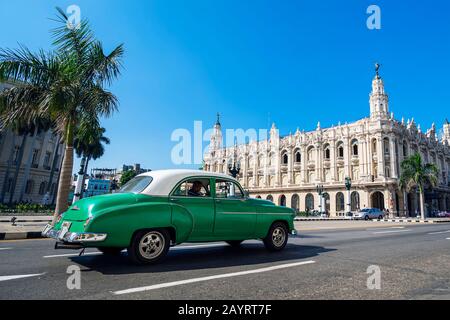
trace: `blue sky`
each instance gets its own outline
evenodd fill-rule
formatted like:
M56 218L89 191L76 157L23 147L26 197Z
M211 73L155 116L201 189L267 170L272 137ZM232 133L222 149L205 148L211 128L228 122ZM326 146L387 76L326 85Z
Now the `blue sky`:
M282 135L299 129L312 130L320 120L322 127L356 120L369 115L368 99L375 60L382 64L381 74L390 98L390 109L397 119L414 117L425 131L434 121L440 129L445 118L450 116L450 3L446 1L405 1L358 0L302 1L235 0L85 1L0 1L0 19L2 23L0 46L14 48L20 42L33 50L51 48L50 30L55 24L49 19L55 15L54 6L66 7L74 3L80 7L83 18L88 18L97 36L108 50L123 42L126 50L123 75L111 88L120 100L120 112L102 122L111 141L104 156L92 165L99 167L119 167L124 163L139 163L146 168L157 169L174 167L169 155L175 143L170 140L171 132L178 127L193 130L193 121L199 120L209 127L214 123L216 111L222 113L222 125L226 128L267 128L272 121L276 123ZM369 30L366 26L366 8L374 3L381 8L381 30Z

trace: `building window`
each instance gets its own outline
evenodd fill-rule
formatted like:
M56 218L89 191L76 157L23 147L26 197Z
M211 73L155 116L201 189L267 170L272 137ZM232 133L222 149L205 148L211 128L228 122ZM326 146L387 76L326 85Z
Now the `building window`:
M352 155L354 156L358 156L358 142L357 140L353 140L352 143Z
M27 194L31 194L33 192L34 182L33 180L28 180L26 183L25 193Z
M389 150L389 139L385 138L386 139L383 139L384 152L385 154L389 154L390 153Z
M359 193L357 191L353 191L351 194L351 211L358 211L360 208L360 200Z
M39 187L39 195L43 195L45 194L46 186L46 182L44 181L43 183L42 181Z
M324 156L325 160L330 160L330 149L328 145L327 145L324 150Z
M336 195L336 211L339 212L345 211L344 210L344 194L342 192L338 192Z
M296 163L300 163L301 161L301 154L298 150L295 155L295 161Z
M306 211L310 211L314 210L314 196L310 193L308 193L305 198L305 205Z
M33 167L37 167L38 166L39 158L39 149L35 149L33 150L32 163Z
M297 213L299 209L299 198L298 194L294 194L291 199L291 208L294 209Z
M273 202L273 196L272 195L268 195L266 198L266 200L268 200L272 202Z
M408 147L406 141L404 141L403 144L403 157L407 157L408 155Z
M287 163L288 165L288 155L285 153L282 157L282 164L286 165Z
M51 152L47 151L44 158L44 164L43 162L44 167L49 167L51 156Z
M344 148L342 143L340 143L337 148L338 154L338 158L342 159L344 156Z
M285 207L286 205L286 197L285 195L281 195L279 201L279 205Z

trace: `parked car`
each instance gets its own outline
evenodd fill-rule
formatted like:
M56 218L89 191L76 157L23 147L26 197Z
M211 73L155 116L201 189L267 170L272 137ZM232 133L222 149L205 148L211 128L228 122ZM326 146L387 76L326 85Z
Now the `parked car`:
M378 219L380 220L384 218L384 212L377 208L364 208L354 214L353 218L356 219L361 219L365 220L374 219Z
M436 217L450 217L450 212L446 212L442 211L440 213L439 211L436 215Z
M146 264L158 262L167 254L169 247L187 242L225 241L233 247L239 246L242 241L249 239L262 239L268 251L281 251L288 241L288 235L296 233L293 223L295 212L289 208L275 205L270 201L251 198L245 193L237 180L227 175L195 170L159 170L140 174L123 186L118 193L103 195L82 199L73 204L59 219L54 226L49 225L42 231L43 236L57 239L56 248L77 248L96 247L105 254L119 254L125 247L131 260L139 264Z

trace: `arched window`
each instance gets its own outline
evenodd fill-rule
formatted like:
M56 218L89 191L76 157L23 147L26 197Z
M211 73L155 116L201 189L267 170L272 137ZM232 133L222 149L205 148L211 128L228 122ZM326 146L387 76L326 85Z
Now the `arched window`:
M359 193L357 191L353 191L351 194L351 211L353 211L354 212L359 210L360 208L360 200Z
M353 139L351 144L352 150L352 155L354 156L358 156L358 142L355 138L354 141Z
M272 195L268 195L266 198L266 200L272 201L273 203L273 196Z
M46 186L46 182L44 181L45 182L41 182L39 188L39 195L43 195L45 194Z
M301 155L300 151L297 151L295 154L295 161L296 163L300 163L301 161Z
M336 210L337 212L341 212L345 210L344 199L344 194L342 192L338 192L336 195Z
M291 208L294 209L297 213L299 209L299 198L298 194L294 194L291 199Z
M330 149L329 145L326 145L324 148L324 159L326 160L330 160Z
M280 206L284 206L285 208L286 204L286 197L285 195L281 195L279 199L279 204Z
M261 199L261 197L262 196L258 195L257 194L256 199Z
M388 154L390 153L389 150L389 140L388 138L384 138L383 141L384 154Z
M344 157L344 149L343 144L341 141L339 144L338 142L337 149L337 157L341 159Z
M284 153L282 157L282 164L286 165L287 163L288 165L288 157L287 153Z
M403 157L407 157L408 155L408 146L406 141L404 141L403 144Z
M305 207L307 211L311 211L314 210L314 196L310 193L308 193L305 198Z
M28 180L26 183L25 193L27 194L31 194L33 191L34 185L34 181L32 180Z

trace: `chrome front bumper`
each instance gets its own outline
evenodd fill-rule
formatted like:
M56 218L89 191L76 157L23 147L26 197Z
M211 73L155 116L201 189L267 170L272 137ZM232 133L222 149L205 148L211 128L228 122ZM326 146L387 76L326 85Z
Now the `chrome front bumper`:
M105 240L108 234L104 233L72 232L65 231L67 232L62 232L62 230L55 230L51 225L47 225L41 233L43 237L52 238L59 241L70 243L77 243L96 242L100 242Z

